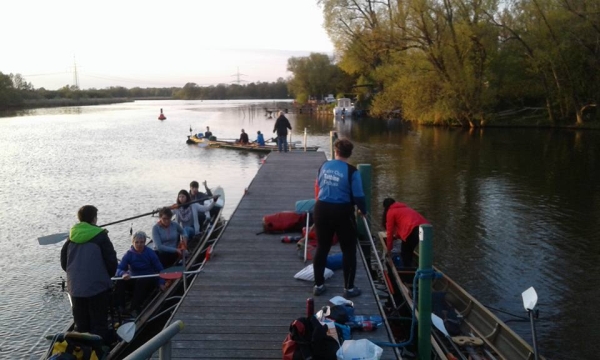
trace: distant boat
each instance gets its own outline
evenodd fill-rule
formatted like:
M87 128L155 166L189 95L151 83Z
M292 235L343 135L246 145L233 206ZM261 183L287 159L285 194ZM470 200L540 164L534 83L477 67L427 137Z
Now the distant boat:
M163 110L161 107L160 112L160 114L158 118L160 120L165 120L166 118L167 117L163 114Z
M346 117L351 116L354 110L354 106L352 103L351 99L347 98L341 98L337 99L337 104L333 110L334 117L335 116L339 116L344 115L344 117Z

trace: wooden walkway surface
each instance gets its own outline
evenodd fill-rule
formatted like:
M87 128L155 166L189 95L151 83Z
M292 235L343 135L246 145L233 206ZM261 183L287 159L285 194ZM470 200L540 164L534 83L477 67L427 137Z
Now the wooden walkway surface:
M270 153L258 172L228 223L226 228L203 272L198 275L173 318L185 322L185 329L172 340L172 359L282 359L282 343L288 332L290 322L306 313L306 298L312 297L313 283L297 280L292 277L305 266L303 259L298 256L295 244L285 244L280 241L281 235L267 234L256 235L262 228L263 215L284 211L294 211L296 201L314 198L314 180L319 167L326 159L324 153ZM363 291L362 295L353 299L356 315L376 315L380 313L364 266L359 256L356 284ZM343 270L337 270L332 278L326 280L327 292L323 295L315 298L315 312L328 303L329 299L337 295L343 296ZM367 338L373 341L391 341L384 327L373 332L353 332L353 339ZM391 348L384 348L382 359L397 359Z

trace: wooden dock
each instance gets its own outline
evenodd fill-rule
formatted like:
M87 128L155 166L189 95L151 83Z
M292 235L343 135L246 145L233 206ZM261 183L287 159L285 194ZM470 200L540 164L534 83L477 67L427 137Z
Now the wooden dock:
M306 313L306 299L312 297L313 282L296 280L293 276L310 262L304 263L297 253L295 244L285 244L280 241L281 235L267 234L255 235L262 230L262 219L264 215L285 211L294 211L296 201L314 198L314 180L319 167L326 159L323 152L310 153L271 153L261 167L236 209L203 272L198 275L171 321L182 320L185 324L184 330L172 339L172 359L282 359L282 342L288 333L290 322ZM365 267L358 253L356 284L363 292L361 296L352 299L356 315L379 315L380 311ZM343 296L343 270L337 270L332 278L326 280L327 292L323 295L315 298L315 311L328 304L328 300L337 295ZM385 326L373 332L353 332L353 339L367 338L373 341L390 342L391 338ZM393 349L386 346L381 359L398 359Z

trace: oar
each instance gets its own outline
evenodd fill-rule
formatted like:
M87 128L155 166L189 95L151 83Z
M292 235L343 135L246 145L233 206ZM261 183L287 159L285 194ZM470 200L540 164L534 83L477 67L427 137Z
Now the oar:
M130 276L129 279L137 279L144 278L159 277L166 280L172 280L176 279L181 278L185 270L183 266L175 266L162 270L160 273L143 275ZM116 281L125 279L122 276L120 277L113 277L110 279Z
M307 210L306 215L306 230L304 246L304 263L306 263L307 259L307 253L309 238L309 220L310 214Z
M365 216L361 214L367 234L376 257L377 262L380 269L382 271L388 292L390 295L390 299L395 310L397 306L394 299L394 290L386 268L385 270L381 261L376 247L371 233L369 225Z
M117 330L117 335L126 342L128 343L132 340L134 336L136 331L136 327L135 322L127 322L129 323L122 324Z
M66 239L69 235L69 233L59 233L55 234L44 236L38 238L39 245L48 245L57 243L62 241ZM112 222L99 226L100 227L105 227L111 225L120 223L139 218L146 216L153 215L159 212L159 209L153 211L139 215ZM184 204L180 205L175 204L169 207L174 210L180 206L187 205L210 199L211 197L205 197L203 198L194 200Z
M538 298L535 290L532 286L522 293L523 304L526 311L528 312L531 325L533 341L534 355L534 359L538 360L538 353L536 337L535 320L535 313L534 309L537 303Z
M467 359L462 353L458 347L454 342L450 336L446 329L443 321L440 317L433 313L431 315L432 322L433 324L449 341L462 360L467 360Z

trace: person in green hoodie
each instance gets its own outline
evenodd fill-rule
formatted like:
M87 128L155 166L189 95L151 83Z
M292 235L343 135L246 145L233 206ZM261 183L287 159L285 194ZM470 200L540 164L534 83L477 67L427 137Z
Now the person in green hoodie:
M108 236L106 230L96 225L98 209L91 205L86 205L80 208L77 215L80 222L72 227L68 238L61 251L61 267L67 274L67 290L71 298L73 315L76 331L93 333L102 337L105 341L109 343L108 320L108 313L112 284L111 277L116 273L118 262L113 245Z

